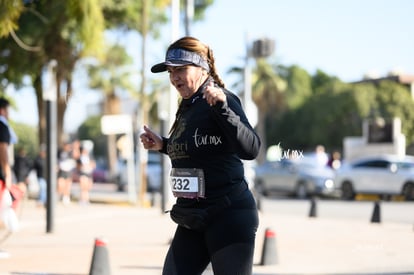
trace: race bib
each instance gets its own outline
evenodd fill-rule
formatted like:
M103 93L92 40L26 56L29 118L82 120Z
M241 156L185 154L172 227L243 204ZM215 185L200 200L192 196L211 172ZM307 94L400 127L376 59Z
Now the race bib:
M172 168L170 175L170 185L173 193L175 197L192 198L204 198L205 194L205 185L204 174L202 169L190 168Z

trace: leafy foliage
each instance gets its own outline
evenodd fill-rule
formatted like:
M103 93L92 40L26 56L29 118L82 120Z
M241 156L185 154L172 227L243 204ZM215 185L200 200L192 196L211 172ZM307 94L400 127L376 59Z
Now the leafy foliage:
M282 143L282 146L304 150L311 150L318 144L323 144L329 149L340 149L344 138L348 136L362 136L362 122L368 118L382 117L389 119L399 117L402 121L402 132L406 136L407 144L414 143L414 126L411 122L414 118L414 102L407 87L392 81L383 81L376 85L369 83L344 83L334 76L330 76L319 70L312 76L296 65L289 67L281 67L277 72L287 83L287 88L279 101L285 101L288 107L281 114L274 111L276 109L263 106L259 108L260 112L266 112L266 139L269 145ZM263 87L260 91L253 90L253 94L257 96L263 96L262 104L272 105L273 100L267 96L262 94ZM265 79L259 78L255 81L266 83Z
M88 65L89 82L89 86L94 89L98 89L102 91L105 95L115 94L115 91L117 88L124 89L131 91L133 90L130 77L132 72L128 69L127 65L132 65L132 58L127 54L126 49L119 45L114 45L105 50L105 58L97 64Z
M119 31L125 31L134 30L140 33L147 32L151 34L155 37L159 37L159 30L161 25L166 23L168 18L165 10L171 2L167 0L135 1L137 0L103 0L105 1L100 1L102 6L104 16L107 29L116 29ZM145 23L142 19L142 14L146 14L149 20L150 24Z
M106 136L102 135L101 130L100 121L102 116L91 116L85 120L83 124L79 127L78 132L78 136L79 140L92 140L94 144L94 156L98 158L105 158L107 155L107 147L106 145L107 141Z
M391 81L384 81L379 83L377 91L377 105L376 113L380 114L382 117L390 119L394 117L398 117L402 119L402 131L406 136L407 145L414 142L414 124L412 123L414 120L414 101L407 87L401 85Z
M286 99L286 103L290 109L295 109L302 105L307 98L312 94L311 80L311 76L303 69L296 65L286 68L282 72L282 77L286 78L287 84L287 89L285 95Z
M81 56L93 56L102 57L103 53L101 49L103 48L103 32L105 27L103 14L98 0L89 0L85 1L71 0L67 0L67 16L69 20L68 25L69 31L66 32L68 35L71 31L75 36L73 39L75 43L80 41L84 42L81 45L82 49Z
M388 119L399 117L402 122L402 131L405 136L408 145L414 144L414 133L412 121L414 121L414 101L411 96L409 88L393 81L370 82L348 83L343 82L335 76L331 76L320 70L311 75L298 65L285 66L281 65L270 65L267 60L260 59L253 70L252 83L252 97L258 108L259 113L258 117L264 121L258 121L257 130L265 142L264 147L280 144L285 148L294 148L302 150L313 150L317 144L323 144L329 150L341 150L344 138L350 136L361 136L364 119L381 117ZM233 67L228 72L243 77L243 68ZM234 89L243 90L244 86L232 85ZM239 81L235 84L244 83ZM264 127L260 125L264 122Z
M24 7L23 5L23 1L19 0L0 0L0 22L1 20L0 29L0 38L3 37L7 37L10 33L10 32L18 29L18 25L16 23Z
M27 154L30 158L34 158L37 154L39 151L38 141L37 136L37 129L34 127L27 125L27 124L11 122L11 127L12 125L13 129L18 137L18 143L15 145L14 150L16 155L18 153L17 152L20 148L24 148L26 150Z

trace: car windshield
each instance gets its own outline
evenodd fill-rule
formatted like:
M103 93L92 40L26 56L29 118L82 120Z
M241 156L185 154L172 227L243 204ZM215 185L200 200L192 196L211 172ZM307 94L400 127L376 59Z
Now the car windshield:
M359 162L353 165L354 168L387 168L390 164L390 162L385 160L380 160L374 159L376 160L371 160Z
M397 169L413 170L414 168L414 161L406 160L391 160L377 159L374 159L370 160L366 160L354 163L352 166L354 168L379 168L386 169L390 167L393 167Z

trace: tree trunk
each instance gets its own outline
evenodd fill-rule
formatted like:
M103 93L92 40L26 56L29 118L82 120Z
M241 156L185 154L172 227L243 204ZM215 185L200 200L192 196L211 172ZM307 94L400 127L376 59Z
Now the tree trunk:
M46 116L45 116L43 95L42 88L42 83L41 76L37 76L33 81L33 85L35 90L37 107L38 117L38 137L39 145L47 143L46 142Z
M116 136L114 135L108 135L107 140L108 161L108 165L109 171L111 176L114 176L116 173L117 159ZM120 101L119 99L114 92L112 92L106 96L106 99L104 103L104 114L111 115L113 115L120 114L121 110Z
M59 96L60 94L60 90L59 85L58 83L57 94L57 142L58 146L62 146L63 145L65 141L69 141L67 136L64 136L64 117L67 106L67 103L69 99L68 88L65 96ZM56 82L59 83L61 82Z
M141 17L142 28L141 33L142 38L141 57L142 64L141 65L141 84L139 92L140 108L139 123L140 125L147 124L148 121L149 105L145 97L146 81L145 72L146 68L146 44L148 28L148 24L149 8L151 4L149 1L143 1L143 5ZM141 149L139 155L138 153L139 169L140 173L139 177L140 181L140 191L139 189L140 201L141 203L145 204L145 197L147 190L147 176L146 169L147 165L146 158L142 158L142 154L146 153L140 146L139 148Z

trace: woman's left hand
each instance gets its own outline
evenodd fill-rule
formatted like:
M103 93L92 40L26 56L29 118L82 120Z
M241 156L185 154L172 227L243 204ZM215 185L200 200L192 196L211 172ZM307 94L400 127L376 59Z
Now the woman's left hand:
M211 81L206 87L203 93L203 98L206 99L207 103L211 106L215 105L218 102L225 102L226 100L226 96L223 91L220 87L215 86L213 81Z

